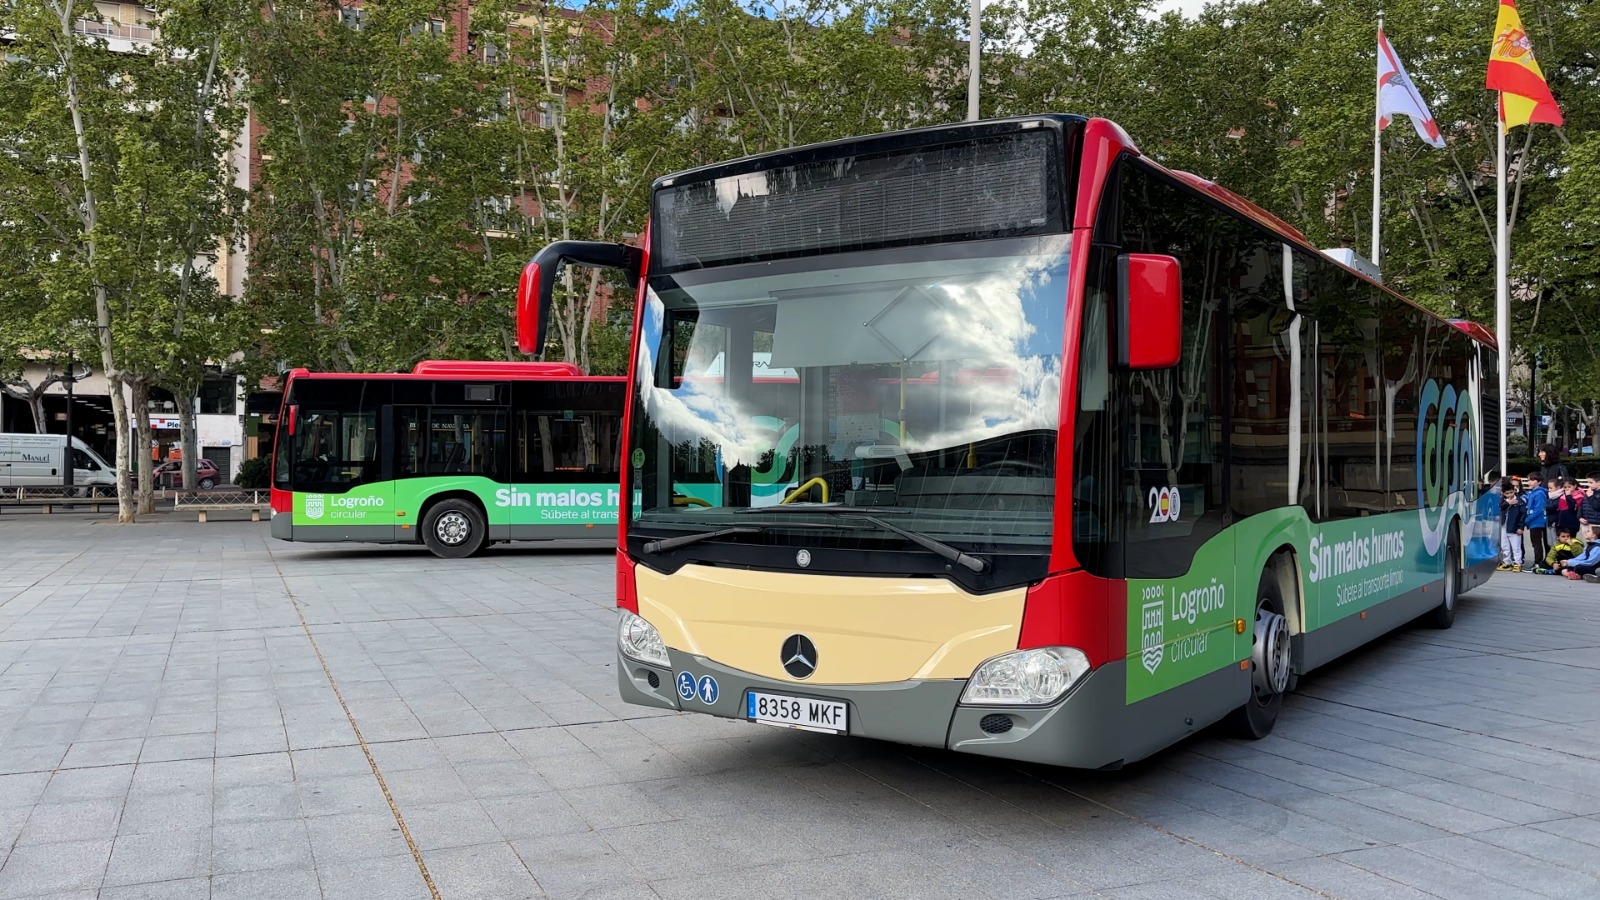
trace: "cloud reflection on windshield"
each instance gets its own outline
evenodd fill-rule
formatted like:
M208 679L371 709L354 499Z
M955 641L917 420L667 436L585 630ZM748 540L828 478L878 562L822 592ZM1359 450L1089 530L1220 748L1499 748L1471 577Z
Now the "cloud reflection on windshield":
M1059 418L1063 310L1066 302L1066 258L1065 254L955 262L912 286L933 301L883 315L895 301L876 300L879 309L860 309L855 322L830 321L825 324L838 346L868 344L850 331L881 315L880 325L889 340L914 331L935 336L922 347L900 348L914 354L905 369L909 426L902 446L910 454L962 445L1033 429L1054 430ZM800 390L765 389L730 398L722 377L684 377L677 389L656 383L657 355L673 343L665 328L665 306L653 288L647 291L638 361L639 395L649 418L672 445L707 443L720 448L724 466L755 465L775 449L770 417L797 423L801 416ZM858 364L834 368L872 375L888 385L872 412L888 423L899 418L898 362L881 339L870 342L884 348L881 359L856 359ZM883 290L884 266L857 270L832 270L804 275L834 291L854 273L863 298L900 296ZM697 338L710 326L749 322L740 312L772 303L773 286L751 286L749 303L730 316L720 305L701 306ZM783 304L806 303L806 285L782 284ZM944 416L937 415L937 392L945 393ZM896 435L885 433L879 442L898 443ZM897 266L900 275L919 270Z

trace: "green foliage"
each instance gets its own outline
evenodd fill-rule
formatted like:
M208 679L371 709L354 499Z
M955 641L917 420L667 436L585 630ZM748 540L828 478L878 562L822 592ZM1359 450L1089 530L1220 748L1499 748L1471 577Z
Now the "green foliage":
M514 358L513 297L519 267L551 240L641 241L651 181L667 173L752 152L963 118L966 104L966 3L955 0L783 0L604 0L531 6L513 1L375 0L346 11L334 0L172 0L161 5L161 40L146 54L117 54L81 36L63 50L53 9L93 11L83 0L19 0L0 13L18 34L0 84L0 270L0 379L24 346L109 352L126 375L182 390L199 379L199 364L245 349L251 376L289 365L335 370L405 370L424 358ZM1156 161L1219 182L1282 217L1318 247L1355 247L1370 256L1374 43L1379 1L1230 0L1209 5L1196 18L1155 14L1152 0L999 0L983 8L983 115L1055 111L1111 117ZM1545 362L1537 400L1598 428L1600 421L1600 267L1600 82L1595 64L1600 5L1582 0L1528 0L1521 11L1568 126L1520 128L1512 136L1514 347ZM1447 150L1428 149L1402 118L1384 133L1383 268L1389 284L1438 313L1493 323L1494 96L1482 88L1494 10L1478 0L1385 0L1386 29L1446 133ZM547 351L599 373L624 369L634 287L569 269L558 286ZM234 303L192 261L248 233L250 258L245 298ZM228 152L246 102L262 131L252 138L259 162L247 207L229 178ZM75 127L63 98L70 73L85 122ZM98 220L85 225L84 187L98 199ZM101 305L115 327L95 328Z
M263 489L269 487L271 471L271 458L263 456L244 460L240 464L239 471L235 479L235 483L238 487L246 489Z

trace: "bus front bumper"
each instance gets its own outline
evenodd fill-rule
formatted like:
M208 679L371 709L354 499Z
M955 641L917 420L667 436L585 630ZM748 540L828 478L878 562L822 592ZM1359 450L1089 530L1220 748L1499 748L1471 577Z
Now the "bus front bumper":
M848 735L1023 761L1081 768L1101 768L1122 762L1124 742L1120 730L1126 720L1124 661L1110 662L1084 676L1062 699L1043 707L970 706L959 703L965 680L908 681L884 684L814 685L777 681L723 666L695 655L669 650L671 670L633 660L618 652L618 682L623 701L638 705L746 719L746 697L750 690L805 699L842 701L848 705ZM699 695L681 699L675 686L678 673L689 672L698 684L708 675L716 682L715 701L708 703ZM982 725L986 717L1004 716L1007 722L990 718L988 731Z

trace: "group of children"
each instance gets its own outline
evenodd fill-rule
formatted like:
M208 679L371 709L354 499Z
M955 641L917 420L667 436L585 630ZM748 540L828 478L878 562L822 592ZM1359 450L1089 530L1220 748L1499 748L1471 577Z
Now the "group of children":
M1547 486L1543 472L1536 472L1523 479L1511 477L1502 480L1501 514L1503 527L1501 571L1561 575L1569 579L1600 583L1600 500L1600 475L1587 478L1589 489L1586 493L1574 478L1554 477ZM1534 557L1530 566L1525 560L1525 536ZM1549 540L1552 531L1557 539L1552 545Z

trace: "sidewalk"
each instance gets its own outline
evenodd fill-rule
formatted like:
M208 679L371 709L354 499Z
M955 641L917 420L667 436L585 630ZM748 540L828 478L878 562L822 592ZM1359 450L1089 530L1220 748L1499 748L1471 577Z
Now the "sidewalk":
M0 518L0 897L432 900L537 897L644 898L1347 898L1600 897L1600 586L1529 574L1500 576L1464 598L1453 630L1406 629L1302 680L1271 737L1253 743L1204 734L1122 773L1069 771L625 706L616 699L612 553L532 544L497 547L475 560L441 561L419 548L274 543L263 524L215 522L190 528L105 528L87 516Z

